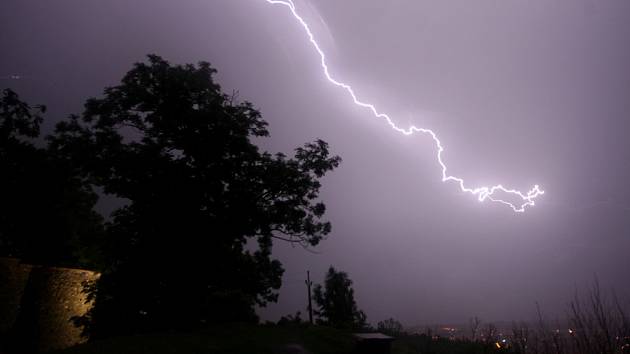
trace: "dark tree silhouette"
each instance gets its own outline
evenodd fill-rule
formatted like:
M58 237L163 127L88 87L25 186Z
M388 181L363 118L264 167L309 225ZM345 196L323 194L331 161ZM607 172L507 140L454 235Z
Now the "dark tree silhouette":
M87 331L95 337L117 334L199 326L212 322L257 320L253 307L276 300L283 270L279 261L271 258L272 240L276 238L305 246L315 246L331 229L330 223L320 220L326 210L324 204L317 201L320 184L318 179L338 165L341 158L329 155L327 143L319 140L296 149L295 157L261 152L251 139L268 136L267 123L249 102L237 102L234 96L224 94L212 78L216 71L208 64L174 66L158 56L150 55L147 63L138 63L123 77L121 85L105 89L104 98L87 100L83 116L72 116L58 125L50 146L56 153L81 167L81 175L106 192L129 202L114 213L107 229L107 244L103 247L109 266L91 290L96 296L96 306L82 321Z
M393 318L390 318L383 321L379 321L377 324L377 330L382 333L395 337L401 336L404 332L402 324L398 321Z
M320 323L340 328L353 329L360 329L366 327L366 317L364 313L358 309L357 305L354 298L354 291L352 288L352 282L346 273L341 271L337 271L331 266L326 275L324 286L317 284L314 289L314 298L315 302L319 308L316 313L319 317Z
M41 106L32 107L20 100L17 94L8 88L1 92L0 103L0 174L0 255L18 257L25 261L39 264L95 267L97 262L94 247L98 238L102 233L102 218L92 209L98 197L86 183L76 175L71 165L60 159L45 148L37 147L33 142L40 134L40 126L45 107Z

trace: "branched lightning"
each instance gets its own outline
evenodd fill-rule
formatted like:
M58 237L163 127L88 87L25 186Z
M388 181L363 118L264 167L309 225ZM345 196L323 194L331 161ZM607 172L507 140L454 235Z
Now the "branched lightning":
M459 187L461 191L475 195L480 202L488 200L509 206L515 212L524 212L526 207L535 205L535 199L545 193L536 185L526 193L520 191L515 189L509 189L500 184L492 186L483 186L474 188L466 187L463 179L458 177L452 176L447 174L447 167L442 158L442 154L444 149L435 132L429 129L417 127L413 125L406 129L400 127L396 125L389 115L379 112L373 104L367 103L360 101L351 86L334 78L330 73L325 54L316 40L310 28L303 18L297 12L296 7L292 0L265 0L270 4L276 4L285 6L289 9L293 16L303 28L310 42L320 57L320 63L324 74L329 82L345 90L350 96L356 105L370 110L375 117L384 119L391 128L407 136L417 133L421 133L429 135L433 140L437 148L437 160L441 167L443 182L455 182ZM515 204L495 196L498 191L521 199L522 204Z

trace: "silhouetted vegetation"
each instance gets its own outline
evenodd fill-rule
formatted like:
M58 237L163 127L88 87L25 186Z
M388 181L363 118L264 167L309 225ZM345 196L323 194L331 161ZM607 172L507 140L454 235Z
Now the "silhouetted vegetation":
M379 321L377 324L377 328L378 332L394 337L402 336L404 332L402 324L393 318L390 318L383 321Z
M93 268L100 264L100 260L97 256L97 246L103 234L102 217L92 210L98 198L91 187L78 175L73 162L56 155L52 149L37 146L43 114L46 110L44 106L31 107L20 99L16 93L8 88L1 92L0 104L0 177L0 256L18 257L27 262L50 265L79 266ZM44 145L40 138L39 145Z
M301 316L301 311L297 311L294 315L288 314L290 315L283 316L278 320L277 324L281 326L292 325L304 325L309 323L304 321L303 320Z
M331 266L326 274L324 286L317 284L314 289L314 299L318 309L315 313L319 317L318 323L340 328L359 329L366 327L366 317L364 313L358 309L354 296L354 291L352 287L352 282L346 273L341 271L337 271Z
M624 306L615 295L607 295L601 291L597 278L591 288L582 296L577 292L569 304L569 309L565 321L547 321L538 307L538 322L533 326L523 323L514 324L512 333L513 351L520 354L536 353L579 354L601 353L605 354L630 353L630 319Z
M568 304L567 316L562 320L551 321L545 317L537 303L536 307L538 319L535 323L519 322L514 322L511 329L500 331L491 323L484 324L476 317L470 320L470 336L465 336L465 340L484 345L487 350L499 349L505 352L521 354L589 354L596 353L611 354L630 353L630 319L627 314L627 304L622 303L615 295L605 294L601 289L596 278L591 288L583 295L576 291L574 297Z
M152 55L147 63L138 63L124 77L120 85L106 89L103 98L88 99L82 116L73 116L57 125L55 133L50 139L50 150L73 166L81 178L91 185L101 187L106 193L127 201L126 205L115 211L106 226L107 237L102 249L106 262L101 280L89 289L97 303L87 316L77 321L94 337L171 329L193 328L217 322L257 320L254 308L276 300L283 270L280 262L271 257L273 238L307 246L316 245L331 229L330 223L321 220L325 210L324 204L317 201L320 184L318 179L338 165L341 158L329 154L328 145L321 139L297 148L294 157L260 151L251 138L268 136L267 124L251 103L237 101L234 95L225 95L213 78L216 71L208 64L173 66L158 56Z

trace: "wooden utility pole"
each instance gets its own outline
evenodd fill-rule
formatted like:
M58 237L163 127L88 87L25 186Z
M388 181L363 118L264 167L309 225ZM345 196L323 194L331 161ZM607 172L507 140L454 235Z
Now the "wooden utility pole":
M312 307L311 294L311 287L312 283L310 280L310 273L311 272L307 271L307 280L305 280L306 286L307 284L308 298L308 307L309 317L309 321L312 326L313 323Z

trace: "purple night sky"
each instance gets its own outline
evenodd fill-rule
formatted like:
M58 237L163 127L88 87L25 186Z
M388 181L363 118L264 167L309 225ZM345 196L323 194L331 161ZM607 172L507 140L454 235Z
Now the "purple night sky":
M502 1L294 0L327 54L332 75L352 85L361 97L391 115L401 127L412 125L434 129L445 147L444 159L452 173L475 185L503 184L523 191L538 183L547 193L522 215L496 203L480 203L451 184L442 183L432 141L425 135L402 136L352 102L344 91L327 82L319 65L319 57L286 7L269 5L263 0L108 0L4 0L0 12L0 88L11 87L29 102L47 104L45 131L70 113L79 113L86 98L100 95L104 87L116 84L123 74L148 53L157 53L173 63L208 61L219 70L218 79L227 92L238 88L241 98L254 102L270 125L271 137L259 143L267 150L287 152L313 138L324 138L343 159L341 166L323 179L323 197L334 232L312 252L277 242L273 251L287 269L279 302L259 311L263 319L273 319L306 308L305 272L308 268L314 281L320 283L329 264L350 273L358 303L372 323L392 316L406 325L439 322L463 322L475 314L483 320L516 320L533 318L536 300L547 315L562 316L575 289L585 289L597 275L604 289L614 288L621 298L630 298L630 167L630 2L624 0ZM111 200L100 205L103 211L112 210Z

